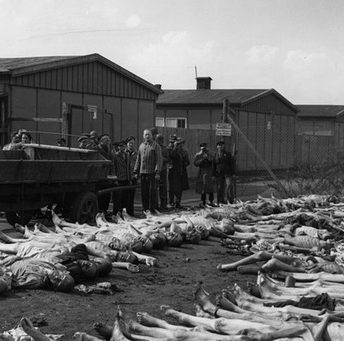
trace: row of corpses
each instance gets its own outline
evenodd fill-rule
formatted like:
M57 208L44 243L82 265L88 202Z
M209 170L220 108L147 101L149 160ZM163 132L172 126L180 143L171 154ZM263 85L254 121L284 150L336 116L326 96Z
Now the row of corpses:
M16 225L17 230L22 233L22 238L13 238L0 231L0 293L16 288L33 289L49 289L68 292L74 290L84 292L111 293L115 287L108 282L102 282L95 285L84 285L99 277L107 276L113 268L122 268L134 272L139 272L139 266L157 266L158 259L149 254L152 249L161 249L165 247L178 247L185 243L197 244L203 239L207 239L209 235L224 236L231 232L232 224L228 219L220 219L206 218L204 212L199 211L189 212L185 211L174 215L147 215L146 219L135 219L125 214L115 222L108 222L101 213L96 216L96 225L80 224L69 223L53 213L54 229L48 228L41 224L36 224L33 231L26 227Z
M99 341L103 340L118 341L248 341L294 340L299 341L343 340L344 312L342 299L322 301L306 297L313 308L305 308L290 304L280 305L287 299L282 296L278 298L269 298L261 299L251 295L236 285L232 288L225 288L213 301L208 293L199 285L194 296L195 315L187 314L176 310L168 306L162 306L166 319L157 318L145 312L136 312L137 320L125 318L118 307L116 312L113 325L107 325L101 322L94 323L94 331L100 336L93 336L83 332L76 332L73 338L77 341ZM45 341L58 339L58 335L45 335L35 328L30 320L23 318L18 327L8 332L9 335L19 335L24 333L32 337L31 341ZM282 285L265 275L265 280L274 282L274 285ZM337 280L343 283L344 275L331 275L337 276ZM292 288L291 296L295 297L298 289ZM317 310L321 306L326 307L323 311ZM4 340L19 340L14 338Z
M212 209L194 217L190 216L192 224L184 217L184 222L173 220L179 229L184 223L190 228L198 224L214 234L223 237L222 244L232 247L240 245L246 252L252 252L249 256L231 264L221 264L218 268L224 271L240 270L258 273L257 286L249 293L237 286L224 289L215 302L211 302L208 294L201 288L196 291L195 298L196 312L195 316L176 311L168 307L164 309L168 318L176 318L176 323L172 324L144 313L137 313L138 321L127 320L118 312L113 326L94 325L102 339L115 340L273 340L277 339L298 340L343 340L344 296L344 277L340 260L341 246L336 241L343 233L341 224L343 204L329 203L327 198L313 197L287 201L260 199L253 203L244 203ZM21 323L21 328L35 340L49 340L31 333L39 333L26 318ZM75 339L80 341L101 339L83 333L76 333ZM168 225L160 216L159 226ZM250 247L244 248L246 242ZM206 217L205 222L199 222Z
M195 294L195 316L179 312L169 307L163 307L166 317L175 319L175 323L171 324L142 312L137 313L137 321L127 320L118 312L113 326L95 325L96 331L107 340L278 340L344 340L344 278L343 255L344 248L341 242L344 232L342 220L344 216L344 204L333 201L327 197L312 196L302 198L285 200L265 199L214 209L207 213L209 219L229 219L232 223L231 234L223 238L222 244L233 251L246 256L238 261L228 264L219 264L218 269L224 271L232 271L239 270L243 273L257 273L257 284L247 291L235 284L225 289L212 301L210 296L202 287L198 287ZM83 333L78 333L79 340L100 340Z

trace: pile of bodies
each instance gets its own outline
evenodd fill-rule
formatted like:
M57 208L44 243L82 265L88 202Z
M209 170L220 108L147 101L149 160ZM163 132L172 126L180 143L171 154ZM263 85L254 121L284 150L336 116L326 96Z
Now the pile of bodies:
M177 247L184 243L198 243L203 239L207 239L209 235L226 236L232 225L225 225L226 219L219 220L206 218L201 211L189 212L185 211L174 215L147 215L146 219L135 219L125 214L115 222L108 222L101 213L96 216L96 226L70 223L53 214L54 230L37 223L33 231L25 227L17 225L16 229L22 233L22 238L13 238L0 232L0 294L13 288L36 289L48 289L69 292L75 289L82 292L111 293L114 287L108 282L102 282L97 285L85 286L84 284L109 274L113 268L122 268L134 272L139 272L139 263L148 266L155 266L159 260L149 254L152 249L160 249L166 247Z

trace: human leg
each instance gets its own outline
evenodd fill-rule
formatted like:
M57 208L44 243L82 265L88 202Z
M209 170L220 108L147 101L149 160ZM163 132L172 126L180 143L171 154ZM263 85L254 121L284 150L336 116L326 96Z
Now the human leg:
M159 188L160 204L160 208L166 209L167 207L167 171L165 170L160 173Z
M207 194L203 193L201 195L201 200L203 205L205 205L206 201L206 195Z
M273 256L273 254L264 251L260 251L258 252L232 263L226 264L220 264L216 267L220 270L225 271L231 271L236 270L238 266L239 266L256 263L256 262L264 260L265 261L270 260Z
M175 193L176 199L176 208L181 208L181 203L182 191L178 191Z
M209 199L210 204L213 204L214 198L214 194L215 193L212 192L208 193Z
M142 206L144 211L148 210L149 208L150 189L150 183L148 179L148 175L146 174L142 174L141 177L141 192Z
M149 191L149 210L153 212L154 212L154 210L158 208L157 195L157 182L155 179L155 175L153 174L147 174Z
M224 203L224 195L226 187L225 179L223 176L219 176L217 177L216 178L217 196L217 204Z

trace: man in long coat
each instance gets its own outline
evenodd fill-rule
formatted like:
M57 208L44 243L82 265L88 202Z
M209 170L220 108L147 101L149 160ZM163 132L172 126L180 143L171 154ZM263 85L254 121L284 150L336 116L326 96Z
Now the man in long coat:
M200 143L200 152L196 153L194 160L194 165L199 168L197 180L196 185L196 193L201 194L201 206L205 206L206 202L206 194L208 194L209 202L210 205L213 205L215 185L215 181L213 173L213 156L209 152L207 147L207 143Z
M231 154L225 150L225 146L223 141L219 141L216 146L217 150L214 157L214 176L216 177L217 195L217 204L230 202L232 204L234 200L233 185L233 177L235 173L235 166L234 159Z
M169 196L170 204L177 209L183 208L181 206L182 191L188 189L188 181L186 169L186 164L188 161L184 152L182 149L182 144L183 142L181 138L177 138L169 147L169 156L171 163L168 176L169 180Z

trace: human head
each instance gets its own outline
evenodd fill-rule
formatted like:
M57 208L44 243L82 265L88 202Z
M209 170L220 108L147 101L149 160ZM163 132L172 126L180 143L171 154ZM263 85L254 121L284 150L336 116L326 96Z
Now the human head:
M57 141L57 145L60 146L66 146L66 139L64 138L59 138Z
M114 142L112 143L114 152L117 152L119 149L119 142Z
M17 133L19 132L13 132L11 135L11 142L13 143L17 143L21 142L21 138L19 134Z
M159 133L157 128L155 127L154 127L150 129L152 136L153 140L156 140L156 137Z
M78 144L79 148L86 148L86 143L87 145L86 141L87 141L89 137L87 135L83 135L79 137L78 140Z
M143 133L143 137L145 142L148 142L152 141L153 137L152 138L152 133L150 129L145 129Z
M156 141L159 145L163 145L164 141L164 139L163 135L159 134L157 134L156 137Z
M225 146L224 142L222 141L218 141L216 145L218 151L223 151Z
M100 136L99 139L99 144L104 145L105 145L109 146L111 143L111 142L110 138L108 134L104 134Z
M207 149L207 143L203 143L205 142L201 143L200 142L200 147L201 151L206 151Z
M21 135L21 142L24 143L31 143L32 139L30 134L27 132L23 132Z
M91 130L89 134L90 138L98 138L98 134L95 130L92 130L92 132Z
M177 140L177 136L174 134L175 135L170 135L169 138L169 143L173 143Z
M74 281L73 277L69 275L66 271L56 270L55 270L48 274L48 278L52 289L57 291L68 292L72 291L74 287Z
M122 153L123 151L124 153L126 146L125 140L124 142L123 140L119 142L118 147L119 145L119 149Z
M183 139L180 137L178 137L175 142L177 147L177 148L181 148L183 143Z
M126 140L127 147L129 150L133 150L135 141L135 138L133 136L129 136Z

